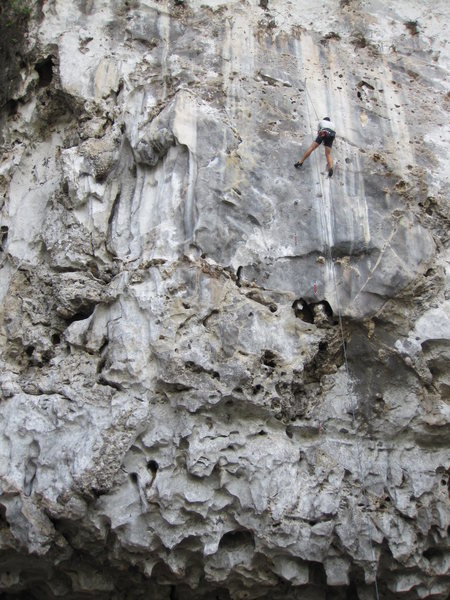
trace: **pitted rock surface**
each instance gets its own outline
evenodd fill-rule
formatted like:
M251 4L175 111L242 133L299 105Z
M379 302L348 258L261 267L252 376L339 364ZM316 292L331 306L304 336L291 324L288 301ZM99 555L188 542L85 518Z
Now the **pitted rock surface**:
M19 73L1 93L0 234L0 597L5 599L128 600L299 600L446 599L449 594L450 257L448 247L449 97L448 5L443 1L400 0L391 6L377 0L264 1L250 0L42 0L20 15L24 38L10 73ZM323 149L317 149L298 171L293 166L314 138L318 120L327 114L337 125L334 178L328 179Z

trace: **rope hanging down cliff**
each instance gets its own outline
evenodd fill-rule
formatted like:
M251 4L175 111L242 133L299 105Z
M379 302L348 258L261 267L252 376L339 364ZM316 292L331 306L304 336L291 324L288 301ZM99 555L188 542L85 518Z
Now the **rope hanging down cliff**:
M356 423L355 406L352 382L349 365L343 325L342 313L340 305L336 275L335 270L335 263L332 250L333 228L333 219L329 218L329 223L322 229L328 232L325 242L328 250L328 259L330 267L335 296L339 327L343 351L347 385L347 391L351 402L352 424L353 428L356 429ZM375 599L379 600L379 596L377 578L377 567L372 535L373 527L368 516L368 501L362 465L360 439L356 431L356 451L357 455L359 476L361 483L361 489L363 497L364 507L363 513L365 518L372 559L372 566L373 570ZM321 214L323 223L327 220L326 216L325 195L317 155L315 156L315 166L321 188ZM329 178L328 193L328 198L330 206L330 210L333 210L334 202L331 181ZM304 85L310 101L317 118L317 111L316 111L308 90L305 79ZM312 131L312 123L307 99L306 105L309 123Z

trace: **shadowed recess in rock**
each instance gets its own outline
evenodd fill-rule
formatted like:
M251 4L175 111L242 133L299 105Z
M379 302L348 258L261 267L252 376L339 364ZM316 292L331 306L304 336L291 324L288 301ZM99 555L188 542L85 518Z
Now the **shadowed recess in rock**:
M7 67L0 99L0 595L2 599L61 600L378 600L447 600L449 592L447 541L450 515L448 450L450 378L448 369L450 330L448 228L448 88L447 3L357 1L153 0L11 2L0 9ZM326 114L336 126L332 178L322 143L299 169L293 167L316 137L318 122Z

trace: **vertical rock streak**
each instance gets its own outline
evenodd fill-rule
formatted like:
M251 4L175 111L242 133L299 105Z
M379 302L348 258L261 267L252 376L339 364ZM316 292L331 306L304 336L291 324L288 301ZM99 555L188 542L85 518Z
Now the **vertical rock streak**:
M376 574L380 599L448 598L449 465L448 460L449 341L447 164L448 50L445 41L446 3L356 1L248 2L233 0L81 0L73 2L35 2L23 23L29 29L8 72L19 75L4 88L0 117L2 159L0 169L0 595L5 598L201 600L373 598ZM292 166L315 137L317 121L327 114L336 122L335 173L329 182L321 147L297 170Z

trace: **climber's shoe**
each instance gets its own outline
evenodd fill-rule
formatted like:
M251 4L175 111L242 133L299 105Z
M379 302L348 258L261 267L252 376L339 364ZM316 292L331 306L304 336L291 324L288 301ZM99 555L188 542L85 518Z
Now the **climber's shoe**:
M299 161L297 161L294 165L294 167L298 169L299 168L301 167L303 163Z
M328 176L330 179L333 175L333 168L330 168L328 171Z

